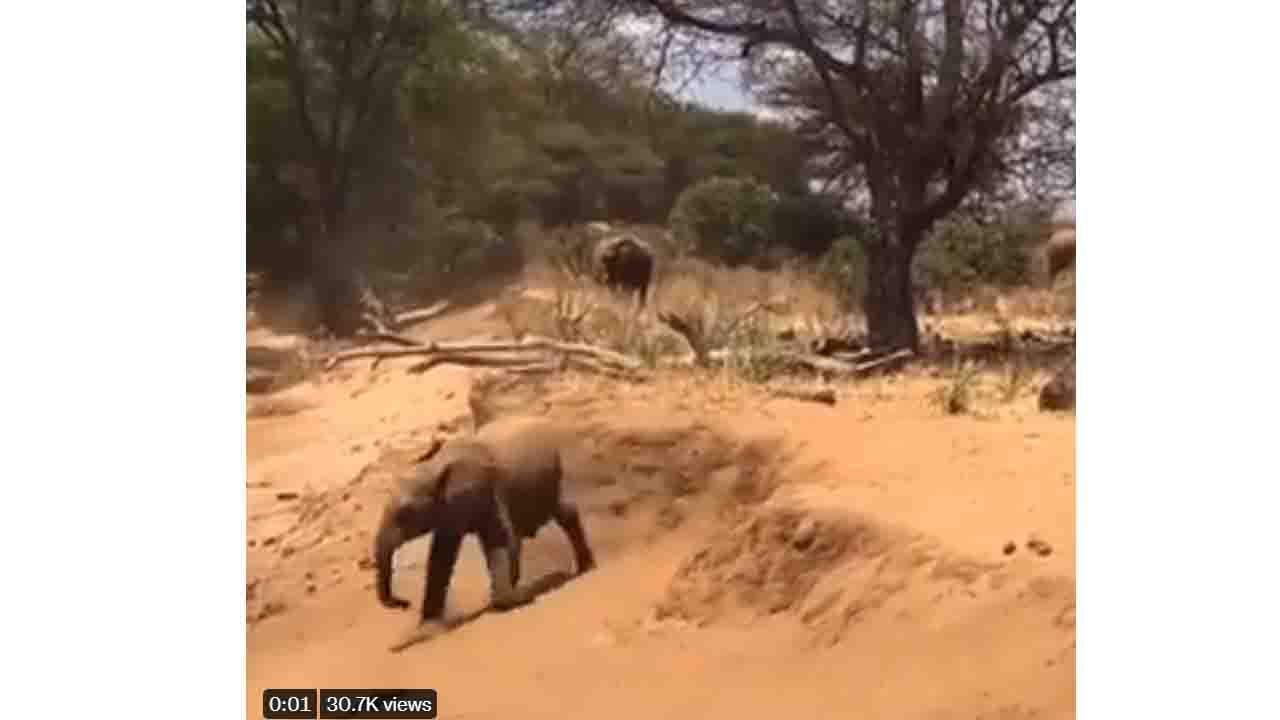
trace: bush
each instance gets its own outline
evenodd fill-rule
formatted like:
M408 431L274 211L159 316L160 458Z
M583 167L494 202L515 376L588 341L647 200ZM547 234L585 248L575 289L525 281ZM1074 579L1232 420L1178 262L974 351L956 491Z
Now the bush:
M775 203L773 225L775 232L774 243L811 258L820 257L830 249L837 238L853 230L850 220L838 204L827 198L811 195L784 195Z
M423 226L411 237L412 261L399 267L408 272L405 278L407 292L420 300L433 299L462 288L472 287L479 281L518 271L523 266L524 256L521 246L509 236L498 233L490 224L474 220L455 218L435 227Z
M1029 283L1033 265L1034 247L1039 238L1038 229L1032 224L1008 223L981 224L967 217L940 222L918 251L913 266L913 282L920 290L938 290L951 295L980 286L1012 287Z
M818 263L818 273L821 283L834 293L846 310L860 306L867 287L867 262L865 253L859 240L853 235L843 235L834 241Z
M767 186L750 179L728 178L710 178L687 188L678 198L671 212L669 221L677 244L681 249L701 258L720 261L730 266L759 262L765 256L774 235L773 212L776 202L774 195Z

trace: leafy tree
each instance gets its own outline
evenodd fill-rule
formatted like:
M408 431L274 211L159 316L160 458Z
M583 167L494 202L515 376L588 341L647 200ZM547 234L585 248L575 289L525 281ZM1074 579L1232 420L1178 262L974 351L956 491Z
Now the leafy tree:
M850 199L864 205L878 228L865 242L869 272L864 304L873 346L918 348L919 335L911 285L912 259L931 227L967 202L1007 196L1012 186L1029 177L1050 177L1074 184L1074 102L1070 94L1075 73L1075 0L860 0L849 4L817 0L637 0L681 31L741 42L741 52L771 104L798 113L818 162Z
M774 233L773 227L775 195L767 186L750 179L728 178L712 178L691 186L681 195L671 213L670 223L677 245L696 255L721 261L730 267L762 259L768 249Z
M407 140L399 114L406 100L420 100L432 92L433 66L426 51L456 26L446 6L429 0L336 0L324 3L307 3L300 0L247 0L247 18L251 44L287 89L289 129L300 140L296 155L282 181L288 183L305 208L304 229L323 322L336 334L349 334L360 326L358 302L370 292L360 272L360 248L346 240L354 199L387 201L391 192L358 194L359 187L388 187L387 180L403 181L406 188L412 186L413 168L397 161L403 158L396 145ZM389 209L384 202L372 212L384 215ZM251 139L251 148L261 151L263 143Z

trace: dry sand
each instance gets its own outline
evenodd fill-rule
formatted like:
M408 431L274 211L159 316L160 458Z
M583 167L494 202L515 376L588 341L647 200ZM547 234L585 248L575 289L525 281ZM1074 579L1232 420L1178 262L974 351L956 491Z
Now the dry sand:
M475 371L443 366L416 377L390 361L372 373L362 363L264 400L253 397L248 428L248 717L261 717L261 691L270 687L429 687L439 689L440 718L692 718L764 714L811 718L1068 718L1075 712L1075 417L1038 415L1028 399L1016 411L985 419L943 416L920 398L926 392L905 381L891 388L846 389L834 408L690 381L654 387L576 380L522 384L506 405L560 417L578 427L568 483L581 504L600 567L507 614L487 613L397 655L387 648L415 624L429 538L408 545L397 559L396 592L415 604L403 614L384 610L373 597L369 537L390 481L433 436L469 431L468 393ZM465 617L487 602L487 583L476 541L468 539L449 598L450 617ZM569 544L551 525L525 547L527 578L573 568Z

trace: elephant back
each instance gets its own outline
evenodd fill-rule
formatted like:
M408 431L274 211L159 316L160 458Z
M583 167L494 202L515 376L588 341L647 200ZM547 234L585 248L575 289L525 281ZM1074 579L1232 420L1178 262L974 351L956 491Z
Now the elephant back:
M619 262L640 258L653 258L653 251L649 244L629 232L606 238L600 241L595 248L595 261L598 266L607 266Z
M502 491L506 497L513 522L525 531L534 529L554 514L561 498L562 468L560 451L567 440L566 430L556 423L541 418L524 416L509 416L495 420L478 431L475 439L484 443L490 450L502 470L503 484Z

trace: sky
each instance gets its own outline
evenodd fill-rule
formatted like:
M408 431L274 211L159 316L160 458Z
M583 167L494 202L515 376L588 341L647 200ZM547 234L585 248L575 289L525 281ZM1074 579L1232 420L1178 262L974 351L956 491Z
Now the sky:
M758 105L740 89L740 74L736 66L730 64L720 67L715 73L710 71L704 72L703 76L689 85L684 94L684 98L712 108L730 111L755 111L759 109Z

